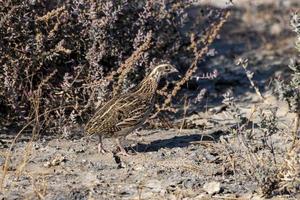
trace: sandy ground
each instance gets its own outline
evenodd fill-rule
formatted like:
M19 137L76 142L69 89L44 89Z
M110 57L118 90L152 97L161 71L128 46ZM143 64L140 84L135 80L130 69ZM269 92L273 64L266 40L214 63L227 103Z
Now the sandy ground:
M97 138L91 138L81 137L78 133L65 138L44 138L31 143L25 141L17 142L4 186L5 192L0 195L1 199L133 199L263 199L257 181L249 177L241 167L247 166L247 159L233 152L243 151L239 138L231 134L229 130L234 124L233 119L227 116L226 112L215 114L210 113L208 118L206 111L186 118L186 123L197 126L208 126L204 131L199 128L194 129L142 130L129 136L124 143L127 147L128 152L135 154L128 157L111 153L100 155L97 151ZM272 137L276 149L278 162L282 161L287 146L287 142L282 134L277 134ZM287 115L284 103L277 116L289 120L292 116ZM105 146L112 151L116 148L111 139L104 139ZM250 113L251 107L241 104L244 113ZM27 162L27 166L23 166L24 158L24 152L28 152ZM273 198L288 199L288 195L284 196L280 195ZM268 150L262 149L259 153L269 155ZM0 158L0 164L4 164L4 154ZM31 145L30 152L26 149ZM259 142L255 146L259 148Z
M287 66L290 57L294 56L296 52L293 47L295 37L288 28L289 12L294 6L293 1L255 1L254 5L248 6L249 1L237 1L238 8L233 11L231 18L213 46L218 53L216 56L207 59L200 71L205 72L217 68L220 74L216 81L200 81L199 86L207 88L209 92L207 99L199 104L191 104L187 115L172 122L175 126L171 129L162 129L142 130L129 136L127 141L123 141L129 151L136 154L128 157L109 153L104 155L97 152L97 139L82 137L81 132L75 132L59 138L47 136L30 143L26 137L18 141L13 151L3 190L0 194L0 199L154 199L263 199L259 182L256 177L252 177L246 173L254 168L244 154L247 150L240 137L233 134L233 130L236 123L230 112L222 107L222 96L228 89L232 89L235 97L236 104L242 116L253 120L253 124L260 119L257 113L251 118L254 108L262 108L268 111L272 108L280 108L275 112L280 122L278 125L279 131L268 139L272 141L276 153L275 157L278 164L284 162L285 153L290 141L289 132L294 116L289 112L286 104L277 100L271 92L272 76L287 75ZM243 69L235 65L234 60L238 57L247 57L249 61L249 69L254 72L254 80L266 98L264 103L259 102L259 98L251 87ZM271 152L262 145L260 137L262 133L258 128L249 127L249 130L257 130L255 141L249 143L256 152L259 158L270 157ZM0 167L5 165L5 153L14 137L10 135L2 135L0 146ZM270 198L277 199L300 199L299 195L283 195L275 194ZM110 150L114 149L113 141L106 139L105 144ZM183 119L185 123L182 130L180 129ZM269 6L257 8L263 3Z

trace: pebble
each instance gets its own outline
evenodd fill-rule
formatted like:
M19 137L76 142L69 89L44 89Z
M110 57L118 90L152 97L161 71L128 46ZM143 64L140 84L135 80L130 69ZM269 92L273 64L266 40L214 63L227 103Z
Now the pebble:
M134 169L132 170L139 171L140 171L144 169L143 165L138 164L132 168Z
M56 166L62 164L66 161L66 158L65 157L61 155L57 155L54 159L51 160L53 161L48 161L43 165L46 167Z
M213 181L211 182L205 183L203 187L204 191L205 191L209 194L211 195L219 193L221 189L221 185L220 182L217 182Z
M145 187L146 187L150 188L152 192L157 192L157 193L161 191L162 189L162 185L160 181L159 180L155 180L155 179L153 180L149 180L145 183Z

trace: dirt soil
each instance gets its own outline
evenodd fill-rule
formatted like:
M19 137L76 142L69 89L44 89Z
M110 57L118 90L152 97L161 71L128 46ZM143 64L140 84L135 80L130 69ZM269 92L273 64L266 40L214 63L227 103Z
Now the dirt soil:
M237 4L233 9L231 17L220 34L220 38L214 43L213 47L217 54L208 58L200 67L199 72L209 72L216 68L219 72L219 77L212 81L199 81L199 87L208 89L208 95L202 103L191 103L185 117L183 116L171 123L176 125L170 129L153 129L141 130L128 136L127 141L123 141L128 151L136 154L127 157L110 153L101 155L97 151L97 138L90 138L82 137L82 131L67 134L58 138L47 136L30 143L24 135L15 145L6 177L0 199L147 199L263 199L261 182L255 177L251 177L247 172L256 166L248 160L243 141L232 133L236 122L222 103L222 94L231 89L233 93L236 106L243 117L253 120L253 124L260 119L253 109L276 110L275 114L278 118L278 133L271 136L275 155L257 139L249 148L257 149L258 158L267 158L273 156L278 164L283 163L286 151L291 141L287 131L293 122L293 114L288 112L287 104L278 100L272 92L272 81L275 76L288 76L289 71L287 66L290 58L297 54L294 48L295 37L289 26L289 18L291 9L300 8L299 2L291 0L261 3L250 3L246 1ZM249 68L254 74L254 79L266 100L262 103L259 97L251 87L243 68L234 64L235 59L239 57L249 58ZM15 135L8 134L0 137L0 166L4 167L6 153ZM270 198L277 199L300 199L300 195L278 194L274 193ZM111 150L115 148L113 141L109 139L104 139L105 146ZM262 134L258 127L249 127L249 130L257 130L257 135Z

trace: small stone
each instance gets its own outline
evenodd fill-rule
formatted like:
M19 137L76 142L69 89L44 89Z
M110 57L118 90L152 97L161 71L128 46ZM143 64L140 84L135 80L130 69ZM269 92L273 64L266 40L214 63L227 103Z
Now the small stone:
M216 157L213 155L209 153L208 153L204 154L204 156L205 160L211 163L216 160Z
M221 189L221 185L220 182L218 182L212 181L214 182L205 183L203 187L203 188L207 193L211 195L219 193Z
M122 197L121 199L130 199L126 197L134 196L132 195L136 194L137 190L136 192L137 185L135 184L129 184L127 185L125 186L127 187L119 186L118 191L119 189L119 195L123 196Z
M44 167L48 167L47 168L51 166L51 165L50 161L46 161L48 162L44 163Z
M80 148L78 149L74 149L74 152L78 154L80 153L84 153L85 151L85 149L84 148Z
M140 171L144 169L144 167L142 165L138 164L132 168L136 171Z
M40 149L40 145L36 143L34 143L33 146L34 149L36 150Z
M282 31L282 26L278 23L273 24L270 28L270 33L273 35L279 35Z
M162 186L160 181L156 180L150 180L146 182L145 187L150 188L152 192L157 192L157 193L161 191L162 190Z
M66 160L64 156L59 155L53 159L51 163L53 167L54 166L59 165L60 164Z
M61 164L66 161L66 158L65 157L61 155L57 155L55 158L50 161L48 161L43 165L46 167L56 166Z
M165 196L166 192L166 191L167 190L163 189L159 192L160 196Z

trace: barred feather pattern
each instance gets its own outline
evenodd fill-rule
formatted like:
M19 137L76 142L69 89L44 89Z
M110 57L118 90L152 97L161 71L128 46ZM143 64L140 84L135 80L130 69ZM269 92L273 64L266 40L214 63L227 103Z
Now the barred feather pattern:
M104 137L116 137L125 136L134 130L142 125L150 114L154 106L155 97L155 93L158 85L157 80L153 77L149 77L144 79L133 92L114 97L103 106L97 110L94 115L87 124L85 128L86 135L100 134Z

